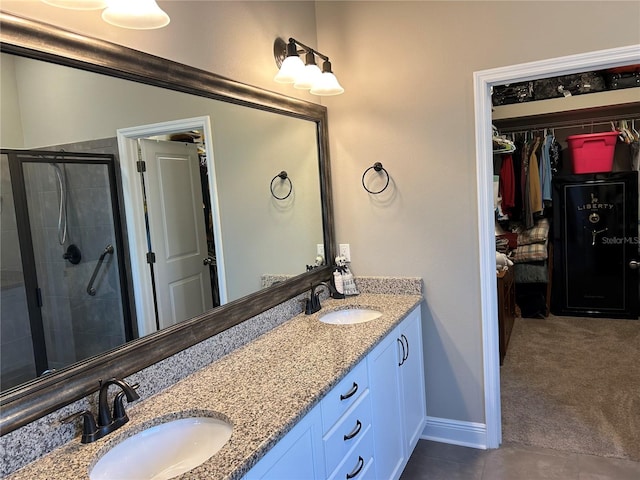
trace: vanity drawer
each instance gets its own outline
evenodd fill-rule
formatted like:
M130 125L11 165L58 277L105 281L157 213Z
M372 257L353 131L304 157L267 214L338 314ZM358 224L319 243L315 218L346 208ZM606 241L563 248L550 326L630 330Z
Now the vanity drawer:
M342 480L346 479L359 480L376 480L373 452L374 453L372 428L369 427L364 436L351 452L346 456L344 460L329 477L329 480Z
M349 451L363 439L371 428L371 408L370 403L369 392L368 390L361 394L353 406L323 437L323 445L325 454L326 472L332 472L345 457Z
M368 377L366 365L366 360L363 360L340 381L323 399L321 403L322 415L323 431L327 432L336 422L358 399L365 391L368 391Z

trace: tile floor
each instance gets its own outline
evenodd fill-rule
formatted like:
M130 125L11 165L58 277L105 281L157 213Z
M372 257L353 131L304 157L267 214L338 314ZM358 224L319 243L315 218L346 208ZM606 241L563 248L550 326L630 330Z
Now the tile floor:
M420 440L399 480L640 480L640 462L587 455L515 444L503 444L499 449L489 450L482 450L428 441Z

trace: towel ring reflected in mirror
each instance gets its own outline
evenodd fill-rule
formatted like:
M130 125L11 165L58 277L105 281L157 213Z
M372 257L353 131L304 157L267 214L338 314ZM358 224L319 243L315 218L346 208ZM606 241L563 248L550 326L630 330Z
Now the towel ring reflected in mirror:
M380 162L375 162L373 165L365 170L362 177L362 183L363 187L368 193L376 195L381 193L388 187L390 180L389 175L387 171ZM381 189L377 191L373 191L368 188L365 183L365 177L372 168L376 172L384 172L386 177L386 181L385 185Z
M272 196L278 200L284 200L288 198L291 194L293 189L292 182L288 175L286 171L282 171L273 178L270 185L270 189ZM289 182L289 190L287 194L281 197L277 195L274 191L274 183L277 178L280 178L284 182L285 180Z

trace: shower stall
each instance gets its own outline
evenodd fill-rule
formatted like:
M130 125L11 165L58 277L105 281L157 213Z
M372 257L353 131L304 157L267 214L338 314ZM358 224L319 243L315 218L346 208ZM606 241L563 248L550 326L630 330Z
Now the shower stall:
M1 186L0 211L2 234L0 273L1 281L1 387L3 391L45 374L114 348L138 336L135 324L131 317L124 262L125 257L115 178L115 160L113 155L43 151L3 150L0 157Z

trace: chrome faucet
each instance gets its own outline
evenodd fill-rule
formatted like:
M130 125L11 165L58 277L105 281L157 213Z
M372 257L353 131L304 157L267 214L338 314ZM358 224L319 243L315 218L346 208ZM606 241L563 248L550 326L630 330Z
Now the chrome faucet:
M71 415L61 420L64 423L69 423L74 420L81 417L83 418L83 431L81 439L81 443L91 443L101 438L123 426L129 420L124 407L123 400L126 395L128 403L140 399L139 395L135 391L139 386L138 384L130 385L124 381L116 378L112 378L104 382L100 380L100 386L98 406L98 420L97 424L94 416L90 411L86 410ZM108 389L110 385L117 385L122 391L117 394L113 403L113 413L110 411L107 398Z
M312 285L309 298L305 301L305 314L309 315L318 312L321 308L320 299L319 297L320 293L316 293L316 288L322 287L326 288L332 298L345 298L345 296L337 291L333 285L329 282L321 282L316 285Z

